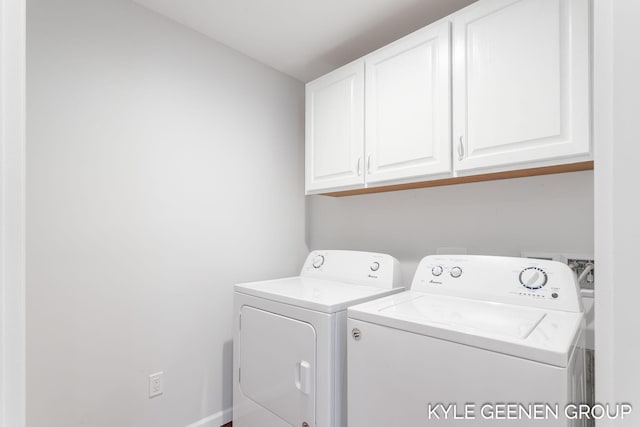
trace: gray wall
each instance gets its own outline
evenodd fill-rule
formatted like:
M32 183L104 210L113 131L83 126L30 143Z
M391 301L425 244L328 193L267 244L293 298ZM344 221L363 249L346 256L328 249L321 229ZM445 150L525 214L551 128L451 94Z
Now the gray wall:
M322 196L311 196L308 201L308 221L309 245L311 249L334 248L377 251L394 255L401 261L404 279L409 282L420 259L439 250L447 252L447 248L466 249L467 253L519 256L521 250L567 253L593 254L593 172L588 171L554 175L448 186L337 198Z
M296 274L306 254L303 185L303 85L126 0L30 0L28 4L27 149L27 382L28 427L109 426L183 426L231 407L232 283ZM148 374L164 370L164 396L147 398Z
M303 85L126 0L32 0L28 2L27 151L27 406L29 427L84 425L125 426L182 426L210 416L211 426L223 420L219 413L231 407L231 319L233 283L296 274L307 251L305 240L313 248L341 248L388 252L401 259L407 281L420 258L443 247L463 247L471 253L518 255L521 249L593 253L593 174L587 172L340 198L303 197ZM147 375L164 370L165 395L147 399Z

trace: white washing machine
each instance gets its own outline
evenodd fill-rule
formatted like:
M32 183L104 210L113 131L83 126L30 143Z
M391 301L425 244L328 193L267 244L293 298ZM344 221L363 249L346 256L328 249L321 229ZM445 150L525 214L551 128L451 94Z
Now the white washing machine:
M584 350L581 346L584 319L579 290L572 272L566 265L553 261L517 258L463 255L425 257L419 265L409 291L352 307L348 311L348 419L350 427L429 426L473 426L496 425L523 426L564 426L581 424L566 417L566 404L584 402Z
M402 291L398 261L389 255L354 251L311 251L298 277L235 285L234 308L234 380L233 427L333 427L346 426L346 310L348 306Z

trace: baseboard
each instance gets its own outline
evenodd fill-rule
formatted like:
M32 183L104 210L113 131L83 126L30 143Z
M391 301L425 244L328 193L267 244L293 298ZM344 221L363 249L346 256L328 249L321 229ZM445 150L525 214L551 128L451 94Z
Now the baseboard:
M185 427L220 427L232 421L232 408L228 408L224 410L211 415L206 417Z

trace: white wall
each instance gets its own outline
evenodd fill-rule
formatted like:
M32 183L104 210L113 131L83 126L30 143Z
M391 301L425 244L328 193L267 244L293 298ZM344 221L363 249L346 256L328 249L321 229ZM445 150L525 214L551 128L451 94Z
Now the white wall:
M639 34L637 22L640 15L640 2L633 0L595 0L595 84L596 173L595 178L596 224L596 310L599 314L596 318L596 400L603 403L630 402L635 410L624 422L607 420L600 421L597 426L637 426L640 422L640 367L638 357L640 339L638 302L640 298L637 270L640 235L639 220L640 216L638 159L640 155L640 129L638 125L638 112L640 108L640 52L637 45Z
M401 261L405 281L410 281L420 259L426 255L435 253L438 248L466 248L468 253L519 256L521 250L589 254L593 254L593 172L586 171L554 175L448 186L337 198L313 195L308 202L309 240L311 249L334 248L369 250L390 253Z
M23 427L25 423L25 225L25 77L25 0L0 0L0 427Z
M126 0L32 0L28 1L27 91L27 419L29 427L81 426L184 426L232 406L232 283L296 274L306 253L303 184L303 85ZM164 370L164 396L147 398L147 375ZM208 425L222 424L229 418L212 416Z

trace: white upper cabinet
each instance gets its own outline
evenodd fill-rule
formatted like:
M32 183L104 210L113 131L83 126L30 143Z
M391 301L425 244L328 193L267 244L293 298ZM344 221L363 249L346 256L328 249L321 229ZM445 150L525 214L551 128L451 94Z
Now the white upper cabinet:
M363 187L364 180L364 61L357 61L307 84L306 91L306 193L311 194L332 189L345 189Z
M451 176L452 169L451 156L450 71L450 22L441 22L414 33L365 57L366 80L365 87L365 123L366 181L367 185L380 182L391 183L423 180L429 177L435 178Z
M530 175L557 172L558 168L544 167L563 165L564 171L592 168L590 76L590 0L480 0L465 8L308 84L306 106L306 194L326 193L429 181L475 175L477 180L491 178L494 172L517 171Z
M591 160L590 138L589 21L589 0L482 0L454 15L453 22L453 98L454 123L453 142L455 170L467 174L505 170Z

